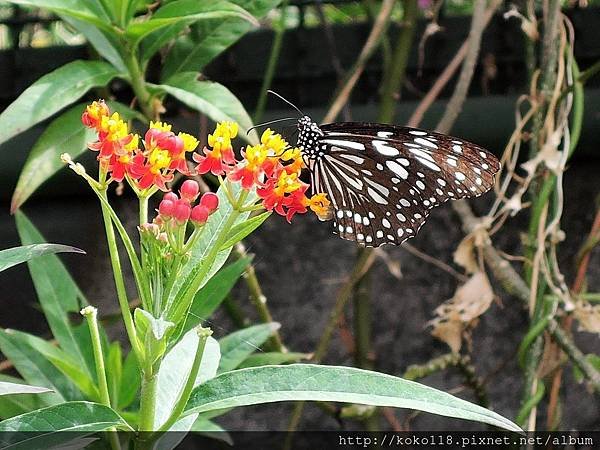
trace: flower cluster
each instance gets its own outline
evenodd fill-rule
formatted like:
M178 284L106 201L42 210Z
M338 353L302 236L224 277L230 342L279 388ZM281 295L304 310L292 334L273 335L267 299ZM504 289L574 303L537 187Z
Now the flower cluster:
M201 154L195 153L193 159L199 163L197 170L200 175L209 172L218 175L226 175L230 181L240 182L242 187L247 190L255 188L264 208L286 217L289 223L296 213L305 213L309 208L321 217L326 217L330 203L324 194L317 194L309 198L305 195L309 185L300 180L300 174L304 166L300 149L291 147L281 136L268 129L264 131L258 144L248 146L241 152L242 160L236 160L233 153L231 141L237 134L237 124L226 122L218 125L213 134L209 135L208 143L212 150L205 147Z
M194 203L199 196L199 186L197 182L193 180L187 180L182 183L179 193L179 197L175 192L169 192L164 195L158 209L159 214L155 220L159 225L173 223L177 226L185 225L189 219L196 226L200 226L206 223L209 216L217 210L219 202L218 197L215 193L209 192L203 194L198 202L194 207Z
M111 113L107 105L102 101L97 101L88 106L82 116L82 121L84 125L97 131L98 141L89 144L89 148L99 152L98 159L102 170L111 176L113 180L120 182L126 178L139 189L144 190L154 186L164 191L168 190L165 183L171 181L176 171L189 175L185 154L194 151L198 144L197 138L185 133L180 133L176 136L171 130L171 125L160 122L150 122L150 126L143 139L143 149L139 148L140 136L129 132L127 124L117 112Z
M161 122L151 122L143 138L129 131L127 124L117 112L111 112L105 101L96 101L88 106L81 117L84 126L97 130L98 141L89 144L89 148L98 152L102 177L110 176L109 181L127 181L140 192L160 190L168 191L167 183L172 181L176 172L186 175L200 175L210 173L219 177L226 176L230 182L239 182L246 191L255 189L262 207L286 217L289 222L296 213L306 213L310 209L323 219L329 212L330 203L323 192L308 198L306 194L309 186L299 178L304 165L300 149L291 147L281 136L268 129L262 134L259 144L249 145L241 151L241 159L236 159L232 142L238 133L238 125L233 122L218 123L213 133L208 135L208 146L191 155L197 166L190 169L186 156L197 148L199 140L188 134L171 132L171 125ZM181 198L172 193L166 195L160 205L160 217L180 222L202 223L214 209L203 203L191 208L195 194L185 193L192 185L185 182L182 187Z

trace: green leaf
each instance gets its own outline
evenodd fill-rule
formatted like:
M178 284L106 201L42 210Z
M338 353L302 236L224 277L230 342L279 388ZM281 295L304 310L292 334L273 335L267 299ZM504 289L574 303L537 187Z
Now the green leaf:
M206 418L202 417L198 417L196 421L193 424L190 431L203 435L207 437L222 441L228 444L228 445L233 446L234 442L230 434L225 431L221 426L210 420Z
M52 392L53 391L45 387L41 387L23 384L18 384L4 381L0 381L0 396L18 394L36 394Z
M52 121L38 139L30 152L22 170L12 198L11 207L12 212L19 208L44 182L65 166L59 157L63 153L69 153L72 158L76 158L87 150L87 144L95 140L95 132L83 126L81 122L81 116L87 104L81 103L71 108ZM111 110L118 112L126 119L139 118L139 113L117 102L107 102Z
M25 90L15 101L8 106L0 116L0 143L4 142L54 114L70 104L76 101L91 88L104 85L120 74L113 66L105 62L91 61L75 61L65 65L42 77Z
M47 406L52 403L42 401L48 395L41 396L37 394L22 394L14 396L0 396L0 419L5 419ZM19 384L23 384L24 380L16 377L0 374L0 380L4 382Z
M133 403L136 398L140 385L140 371L135 354L131 350L125 359L120 386L119 385L118 402L118 406L120 410L124 409Z
M255 130L247 134L248 129L252 126L252 120L240 101L224 86L215 82L197 80L198 73L194 72L183 72L175 75L156 87L168 93L190 107L205 114L215 122L228 121L238 122L240 130L239 136L252 144L256 144L259 140Z
M213 0L209 2L199 2L196 0L177 0L169 3L163 6L156 11L149 20L131 23L126 29L126 33L132 40L135 45L143 38L153 32L162 28L177 24L190 24L198 20L215 19L223 19L229 17L239 17L257 25L255 18L242 8L227 1L219 0ZM174 35L169 37L163 42L165 43Z
M158 373L157 404L162 406L156 410L154 423L156 430L167 420L186 382L192 367L199 341L198 332L194 329L187 332L179 342L167 353L162 362ZM216 375L220 357L220 351L218 342L210 336L206 343L199 370L198 376L195 381L195 386L212 378ZM193 421L188 424L191 427Z
M235 17L216 20L206 20L194 24L192 32L179 37L167 55L163 64L161 80L166 80L178 72L187 71L200 71L211 61L225 50L236 42L245 34L253 28L249 22ZM255 17L260 19L281 2L281 0L232 0L232 3L242 6Z
M126 430L133 431L121 417L112 409L100 404L80 401L63 403L27 413L0 422L0 448L50 448L89 434L106 430L113 427Z
M272 365L287 364L310 359L312 355L309 353L287 352L289 353L277 352L261 352L252 354L245 359L242 363L237 366L237 368L257 367L259 366Z
M222 247L224 249L231 247L249 235L255 230L271 215L271 211L266 211L243 222L238 224L231 229L230 233Z
M27 261L34 258L48 254L65 252L80 253L86 254L84 251L75 247L57 244L33 244L2 250L0 252L0 272L16 265Z
M188 285L192 282L196 275L202 268L203 262L213 246L215 245L220 231L224 226L233 210L222 188L217 191L219 199L219 208L209 218L203 228L203 232L190 251L190 259L182 268L180 274L175 282L169 298L170 309L168 318L173 318L173 314L182 306L180 303ZM199 291L223 265L231 252L231 248L219 251L210 269L198 289ZM231 185L232 195L237 196L241 189L238 183ZM244 212L239 215L236 221L238 223L246 219L250 213ZM251 201L257 195L251 192L248 197L247 201ZM172 321L179 323L184 317ZM189 306L186 305L185 312L189 310ZM184 324L182 323L180 327L182 330Z
M185 325L183 329L184 333L198 325L201 321L205 320L212 315L212 314L227 296L247 266L251 262L251 258L241 258L235 262L219 270L196 294L187 317Z
M68 314L70 312L78 313L88 302L58 257L54 255L46 255L27 262L38 297L39 302L54 336L64 351L75 358L82 365L87 368L89 373L93 373L94 369L89 367L74 333ZM22 212L18 211L15 215L18 233L24 245L41 243L45 241L43 237L35 227Z
M86 366L81 364L65 351L38 337L21 331L7 329L5 332L11 335L15 341L24 343L35 349L49 361L61 372L70 379L85 396L90 399L96 401L100 398L98 390Z
M82 34L98 53L122 73L127 73L127 68L118 50L119 42L119 36L115 33L107 33L95 27L91 27L85 21L63 15L60 16L62 21L66 22Z
M167 346L167 342L170 335L174 330L175 325L173 322L167 321L161 318L156 318L148 312L140 308L136 308L134 312L134 317L138 338L143 342L147 352L146 357L150 360L152 364L160 358L166 350Z
M188 403L185 413L190 414L217 409L293 400L318 401L331 401L413 409L441 415L485 423L512 431L522 431L517 425L496 413L433 388L414 382L388 375L355 368L306 364L294 364L285 366L271 366L242 369L224 373L195 388Z
M258 349L274 332L280 328L280 323L269 323L256 325L236 331L219 340L219 344L221 349L221 358L218 372L221 373L230 371L234 369L250 355Z
M106 373L109 396L112 405L119 405L119 388L122 382L123 368L123 361L121 344L117 341L111 343L108 349L108 354L106 358Z
M98 9L92 10L88 8L79 0L6 0L10 3L44 9L62 15L73 17L89 23L104 30L112 32L113 30L105 15L100 15Z
M55 391L43 397L42 401L49 405L63 402L67 400L76 400L82 398L80 393L70 380L66 377L39 352L26 343L16 338L12 333L8 333L4 330L0 328L0 349L5 357L11 361L15 368L28 384L39 386L43 386Z

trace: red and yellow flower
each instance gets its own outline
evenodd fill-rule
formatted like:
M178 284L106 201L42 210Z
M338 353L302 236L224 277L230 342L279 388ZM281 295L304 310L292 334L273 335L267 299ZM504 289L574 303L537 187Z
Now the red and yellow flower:
M199 164L196 169L199 174L204 174L210 172L215 175L223 175L227 173L236 162L231 140L237 136L238 131L238 127L237 123L231 122L223 122L216 125L214 133L208 135L208 144L213 150L209 150L206 146L202 150L202 154L197 153L193 154L193 160Z

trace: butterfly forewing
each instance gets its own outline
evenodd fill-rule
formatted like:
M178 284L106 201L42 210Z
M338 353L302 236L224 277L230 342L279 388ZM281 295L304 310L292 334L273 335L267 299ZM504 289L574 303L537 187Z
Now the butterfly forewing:
M303 135L301 121L299 143L303 146L314 192L327 192L332 203L335 232L345 239L353 240L363 245L378 246L387 243L398 244L415 235L423 224L431 208L450 199L478 196L490 189L494 183L494 176L501 166L495 156L478 146L450 136L412 128L366 123L339 123L323 125L315 131L315 124L311 122L307 134Z

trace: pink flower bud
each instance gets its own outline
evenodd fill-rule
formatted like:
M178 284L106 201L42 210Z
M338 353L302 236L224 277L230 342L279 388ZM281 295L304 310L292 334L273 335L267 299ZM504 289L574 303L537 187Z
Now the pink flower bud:
M200 201L200 205L204 206L209 212L209 214L212 214L218 207L219 203L219 199L216 193L208 192L201 197Z
M191 207L184 201L179 200L175 206L174 215L176 221L181 224L186 222L190 217Z
M175 211L176 203L171 200L167 199L164 199L160 202L159 207L159 214L164 217L167 218L172 217Z
M204 206L200 205L196 205L191 212L191 218L192 222L196 225L203 225L208 219L210 213L208 209Z
M198 195L199 191L199 184L194 180L185 180L181 186L180 191L180 195L182 199L190 203L194 201Z
M179 200L179 198L176 194L172 192L168 192L163 196L163 200L169 200L175 203Z
M156 142L163 133L162 131L156 128L151 128L149 129L148 129L144 137L144 141L150 146L152 142Z

